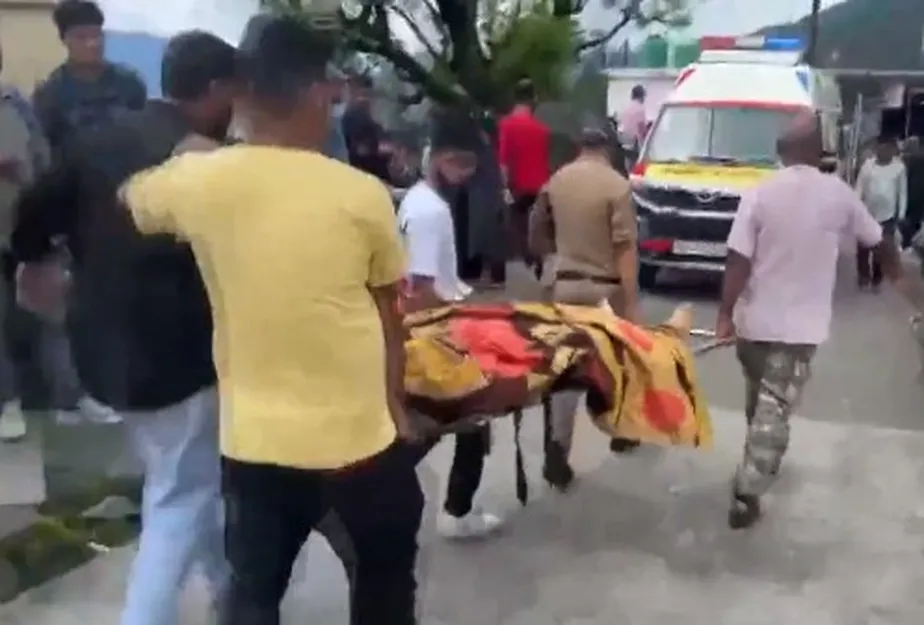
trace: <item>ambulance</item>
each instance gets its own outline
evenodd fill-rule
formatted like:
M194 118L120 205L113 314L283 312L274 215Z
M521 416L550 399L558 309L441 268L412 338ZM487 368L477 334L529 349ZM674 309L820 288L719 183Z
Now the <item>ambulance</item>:
M758 184L779 167L775 141L799 111L811 111L819 117L826 159L836 159L839 150L842 107L839 87L833 75L803 63L803 45L798 39L759 37L705 37L700 40L701 55L697 61L680 72L655 121L630 175L639 223L640 286L647 288L654 284L659 270L667 268L697 272L722 273L727 255L726 241L742 192Z

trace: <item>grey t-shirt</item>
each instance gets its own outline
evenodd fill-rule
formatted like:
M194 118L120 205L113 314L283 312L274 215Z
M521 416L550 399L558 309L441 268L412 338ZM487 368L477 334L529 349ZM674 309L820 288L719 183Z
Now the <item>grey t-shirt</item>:
M140 110L146 102L147 92L144 82L136 72L120 64L108 63L97 79L90 81L75 77L66 63L51 72L46 80L36 88L33 98L36 112L53 150L58 151L78 130L97 129L109 123L122 112L129 110Z

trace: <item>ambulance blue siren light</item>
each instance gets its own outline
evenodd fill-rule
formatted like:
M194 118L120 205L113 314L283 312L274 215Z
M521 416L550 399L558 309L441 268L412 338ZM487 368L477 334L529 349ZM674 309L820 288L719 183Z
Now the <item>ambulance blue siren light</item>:
M800 39L796 38L768 38L765 42L763 50L799 52L806 50L805 47Z
M746 36L742 37L728 36L701 37L699 44L701 51L714 50L740 50L763 51L792 52L802 52L805 48L801 39L758 36Z

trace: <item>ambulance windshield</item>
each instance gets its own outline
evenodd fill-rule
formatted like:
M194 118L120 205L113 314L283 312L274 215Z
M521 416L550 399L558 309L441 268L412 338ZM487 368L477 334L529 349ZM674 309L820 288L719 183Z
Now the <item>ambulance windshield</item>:
M643 158L649 162L664 162L681 163L696 162L750 165L772 165L777 162L776 140L794 115L792 111L764 108L673 104L666 106L652 132Z

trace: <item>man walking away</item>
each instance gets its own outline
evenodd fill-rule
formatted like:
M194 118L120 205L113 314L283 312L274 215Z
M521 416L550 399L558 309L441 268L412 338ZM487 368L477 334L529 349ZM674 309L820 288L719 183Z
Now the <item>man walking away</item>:
M445 114L435 121L431 139L431 153L425 177L408 191L400 204L398 220L408 258L406 308L415 310L437 307L464 300L471 294L471 288L460 280L457 271L456 239L452 212L448 199L459 188L469 182L477 165L477 153L481 146L480 137L469 120ZM466 538L485 535L500 527L501 519L474 507L473 500L480 484L490 433L486 430L456 434L455 454L450 472L445 503L437 524L438 531L447 538Z
M728 240L729 252L715 334L721 339L737 338L737 352L745 377L747 431L743 459L734 477L728 524L735 529L749 527L760 518L760 499L777 475L789 442L789 420L810 377L811 365L817 346L828 338L840 241L850 237L881 255L883 270L918 308L920 304L921 284L916 278L910 284L903 278L894 239L888 237L855 192L838 177L820 172L822 145L818 122L812 114L800 115L778 141L778 151L784 168L742 197Z
M583 131L580 141L581 151L576 159L556 172L537 200L530 225L530 240L533 253L540 257L555 250L555 272L552 290L553 301L596 307L607 301L618 315L633 323L638 321L638 272L636 219L628 181L611 167L609 138L603 130L594 128ZM567 462L571 447L575 416L580 398L579 392L553 393L551 400L551 440L547 441L545 475L549 482L563 488L570 484L573 474ZM637 442L613 438L610 448L616 453L635 448Z
M532 85L527 79L517 85L515 106L511 112L500 120L498 130L498 149L500 165L508 188L513 198L511 209L511 224L515 252L528 266L536 268L537 273L541 271L541 265L530 254L528 243L528 231L529 215L538 193L549 179L550 171L550 130L533 115L535 100Z
M15 201L24 186L30 183L48 164L48 147L31 105L14 86L2 82L0 86L0 270L2 274L0 278L0 441L9 442L22 439L26 433L26 425L21 411L18 377L15 373L12 345L23 315L16 305L13 281L15 267L9 249ZM2 68L2 53L0 53L0 68Z
M89 0L63 0L54 7L53 20L67 52L67 58L64 63L51 72L45 81L37 87L33 97L37 113L53 150L57 152L76 130L98 128L112 121L118 113L128 110L139 110L144 106L147 95L145 85L137 73L125 66L109 62L104 57L104 15L97 4Z
M100 130L85 131L68 142L58 166L23 194L12 249L18 261L28 263L22 270L23 292L41 290L43 263L55 238L65 237L72 252L75 287L68 316L77 370L93 398L119 409L143 465L142 530L138 551L130 573L121 625L176 625L179 595L192 564L200 563L217 602L224 597L230 574L223 553L222 509L218 439L218 407L212 351L211 310L190 246L167 236L139 237L117 199L117 188L129 175L167 160L174 153L215 148L224 137L230 120L236 50L215 36L201 31L178 35L166 45L161 78L167 101L152 101L142 111L129 113Z
M247 26L239 51L239 110L249 121L250 141L209 154L187 154L130 180L123 195L139 231L171 234L189 240L204 277L212 307L220 399L224 497L227 509L226 546L233 577L221 625L276 625L294 561L312 530L326 517L338 523L353 547L349 567L351 620L355 625L415 625L417 535L424 503L413 456L395 437L411 430L403 411L404 335L398 305L399 284L404 274L403 254L391 198L381 181L319 153L328 134L332 103L326 68L334 53L333 36L310 29L295 18L260 15ZM312 229L303 228L305 215L311 215Z
M647 93L643 85L636 85L632 88L630 101L618 117L621 123L621 132L623 139L623 143L626 147L629 170L633 167L638 158L639 153L647 131L647 114L645 104Z
M884 237L894 239L897 226L904 218L907 207L908 184L905 166L898 154L896 142L891 137L881 136L877 142L874 156L866 161L861 168L856 183L856 189L871 216L881 227ZM882 260L871 248L864 246L861 242L857 249L857 262L858 288L863 289L871 286L874 290L878 289L883 277Z

